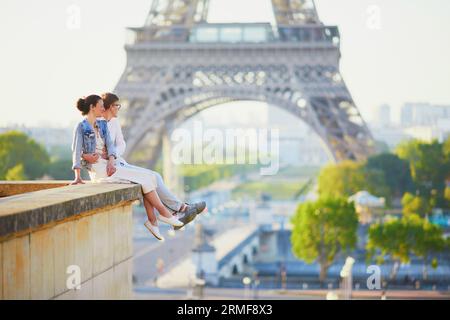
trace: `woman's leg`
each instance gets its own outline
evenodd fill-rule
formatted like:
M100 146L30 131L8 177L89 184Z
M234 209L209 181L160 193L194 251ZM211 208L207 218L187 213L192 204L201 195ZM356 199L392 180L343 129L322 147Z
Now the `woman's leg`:
M175 213L184 211L186 209L186 205L171 192L167 187L164 182L162 176L158 172L144 168L133 165L127 163L125 166L133 169L152 173L156 178L157 185L156 190L161 201L165 206Z
M158 223L157 222L156 216L154 212L154 208L150 203L146 197L144 195L144 205L148 218L148 219L155 227Z
M144 171L135 169L125 166L118 166L116 171L111 177L129 181L140 184L141 186L144 197L149 201L150 205L157 209L160 214L159 220L163 220L165 222L174 226L182 226L183 222L180 221L169 212L167 208L163 205L158 196L156 190L156 186L157 184L155 175L148 171Z
M158 224L155 213L154 212L154 208L146 198L144 195L144 205L146 209L148 220L144 224L147 229L159 240L164 240L164 238L161 234L159 230Z
M150 205L157 209L160 214L167 218L173 217L172 216L172 215L160 200L159 196L155 190L152 191L145 194L144 193L144 198L147 199Z

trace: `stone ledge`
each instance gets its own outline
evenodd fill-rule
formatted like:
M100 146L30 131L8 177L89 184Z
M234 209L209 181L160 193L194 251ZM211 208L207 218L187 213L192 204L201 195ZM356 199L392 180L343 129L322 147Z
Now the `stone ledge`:
M6 238L11 235L25 231L34 229L88 212L111 206L115 206L121 203L135 200L142 199L141 186L137 184L107 184L87 183L80 185L72 185L37 191L1 198L0 199L0 238Z
M48 189L60 187L69 185L72 181L60 180L50 180L34 181L0 181L0 198L20 194Z

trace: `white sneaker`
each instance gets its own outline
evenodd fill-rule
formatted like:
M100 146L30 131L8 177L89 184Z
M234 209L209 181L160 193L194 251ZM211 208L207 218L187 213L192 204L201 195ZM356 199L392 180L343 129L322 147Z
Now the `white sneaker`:
M161 215L158 215L158 220L160 220L160 221L171 225L175 227L180 227L184 225L184 223L178 220L175 216L171 216L170 218L167 218Z
M151 233L159 240L163 241L164 239L164 238L160 233L159 228L158 226L154 226L151 222L147 220L144 224Z

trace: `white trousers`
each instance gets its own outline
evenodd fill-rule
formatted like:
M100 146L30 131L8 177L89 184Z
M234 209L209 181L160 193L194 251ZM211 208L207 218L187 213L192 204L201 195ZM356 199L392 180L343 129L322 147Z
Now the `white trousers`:
M89 174L91 181L96 182L121 183L137 183L141 185L144 194L148 193L156 189L157 183L156 176L149 170L141 170L144 168L139 168L116 161L116 172L108 178L106 169L107 165L107 160L100 158L97 162L93 164Z
M148 169L132 165L128 163L123 159L119 159L115 162L117 163L119 162L123 164L127 167L130 167L136 170L145 172L149 172L155 176L157 184L156 191L162 203L172 212L176 212L180 210L183 203L178 197L171 192L165 184L162 177L158 172Z

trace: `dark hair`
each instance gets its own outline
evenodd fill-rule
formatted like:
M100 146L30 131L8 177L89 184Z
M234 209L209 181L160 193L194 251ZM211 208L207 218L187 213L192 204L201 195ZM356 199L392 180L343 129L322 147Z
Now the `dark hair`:
M96 105L98 101L102 99L100 96L96 95L89 95L89 96L78 99L76 106L78 110L82 111L82 115L86 115L89 113L91 104L92 105Z
M116 95L112 93L105 93L101 95L104 103L104 106L105 110L109 109L113 103L119 101L119 97Z

